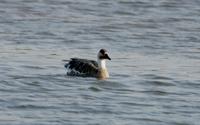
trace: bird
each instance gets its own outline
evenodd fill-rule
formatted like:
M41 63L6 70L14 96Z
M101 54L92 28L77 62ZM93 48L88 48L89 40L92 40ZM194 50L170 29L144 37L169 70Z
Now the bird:
M95 77L100 80L103 80L109 78L109 74L107 69L106 66L106 60L111 60L111 59L108 54L108 51L105 49L100 49L100 50L97 55L97 61L87 59L77 58L71 58L68 63L65 64L65 68L67 69L67 75L70 76L74 76L91 77Z

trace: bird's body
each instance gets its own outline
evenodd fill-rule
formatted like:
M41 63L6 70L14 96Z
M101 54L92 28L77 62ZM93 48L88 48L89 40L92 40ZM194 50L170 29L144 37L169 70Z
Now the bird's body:
M109 59L110 61L110 57L107 55L107 51L105 49L101 49L98 54L97 59L97 61L85 59L75 58L71 58L71 59L65 66L67 69L67 75L74 76L91 77L95 77L99 79L105 79L109 77L109 74L107 70L106 65L105 59Z
M98 65L96 61L84 59L76 58L71 58L71 59L65 66L67 69L67 75L78 76L84 76L93 77L97 74L98 70Z

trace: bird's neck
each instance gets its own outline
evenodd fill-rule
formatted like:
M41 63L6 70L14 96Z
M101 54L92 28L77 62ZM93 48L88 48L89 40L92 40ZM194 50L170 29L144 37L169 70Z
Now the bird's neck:
M104 59L98 59L98 68L101 69L106 69L106 60Z
M98 71L97 78L100 79L105 79L109 77L109 74L106 67L106 60L104 59L98 59Z

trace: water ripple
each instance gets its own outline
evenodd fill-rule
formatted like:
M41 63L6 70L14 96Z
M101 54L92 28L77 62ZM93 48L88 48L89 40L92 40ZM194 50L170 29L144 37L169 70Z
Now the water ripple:
M0 118L1 124L26 125L34 125L38 124L45 125L55 125L59 124L81 125L85 124L92 125L130 125L134 124L153 125L199 125L200 84L199 75L200 60L199 11L200 2L196 0L167 0L163 1L143 0L114 0L110 1L102 0L86 0L82 1L66 0L1 0L0 5L0 59ZM113 59L107 63L110 75L110 78L106 80L98 80L95 78L75 77L67 76L62 61L64 59L68 60L73 57L78 57L92 59L96 59L97 51L101 48L106 48Z

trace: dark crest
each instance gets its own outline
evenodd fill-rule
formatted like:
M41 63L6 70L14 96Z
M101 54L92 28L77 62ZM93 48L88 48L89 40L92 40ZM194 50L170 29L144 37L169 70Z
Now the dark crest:
M107 51L108 50L102 49L101 48L100 52L103 56Z

